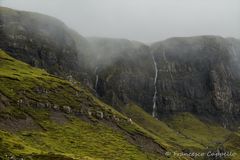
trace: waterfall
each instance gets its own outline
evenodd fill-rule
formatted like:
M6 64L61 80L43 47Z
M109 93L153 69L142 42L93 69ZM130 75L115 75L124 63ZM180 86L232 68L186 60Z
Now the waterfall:
M94 87L95 91L97 91L98 81L99 78L98 73L98 67L96 67L95 70L95 76L96 74L95 82L95 86Z
M158 70L156 61L154 55L152 55L152 57L154 64L155 70L154 85L154 92L153 101L153 105L152 116L155 117L156 117L156 107L157 93L157 84Z
M98 80L98 74L96 75L95 86L95 90L97 90Z
M163 49L163 58L165 62L167 62L165 49Z
M236 57L237 55L236 48L235 50L234 46L231 46L231 49L232 55Z

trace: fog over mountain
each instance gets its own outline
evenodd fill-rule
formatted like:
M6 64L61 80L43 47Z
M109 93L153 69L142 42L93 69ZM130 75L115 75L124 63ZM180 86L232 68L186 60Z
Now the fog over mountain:
M239 23L239 5L237 1L193 0L144 1L140 0L122 1L108 0L69 1L54 0L48 1L11 1L0 1L4 7L0 6L0 160L80 160L84 159L95 160L101 159L108 160L191 160L240 160L240 54Z
M91 36L121 38L146 42L152 42L162 40L171 37L181 37L199 35L219 35L225 37L231 37L240 38L240 0L154 0L104 0L51 0L52 1L44 0L17 0L1 0L0 5L12 8L23 10L39 12L59 18L69 26L77 31L84 36Z

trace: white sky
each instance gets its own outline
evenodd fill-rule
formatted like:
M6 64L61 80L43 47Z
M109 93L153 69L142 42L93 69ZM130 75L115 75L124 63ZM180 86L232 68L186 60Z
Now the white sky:
M170 37L183 36L206 35L220 35L226 37L231 37L240 38L240 0L0 0L0 5L16 9L39 12L59 18L69 26L77 31L84 36L94 36L120 38L124 38L132 40L136 40L146 42L150 42L162 40Z

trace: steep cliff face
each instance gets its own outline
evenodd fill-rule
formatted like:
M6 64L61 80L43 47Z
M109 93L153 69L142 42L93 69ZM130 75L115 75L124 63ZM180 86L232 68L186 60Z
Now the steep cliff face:
M0 9L0 47L5 50L9 52L12 56L30 64L37 67L43 68L52 73L56 75L66 76L70 74L78 78L83 77L85 70L85 58L83 54L86 51L85 46L86 40L82 37L71 30L63 23L55 18L40 14L20 11L17 11L2 7ZM78 46L81 46L82 50L80 50Z
M154 67L153 60L151 56L149 47L141 43L127 40L123 40L102 38L89 38L89 42L94 53L96 53L94 65L96 69L95 70L95 77L93 77L94 87L99 97L101 97L114 106L118 107L124 104L128 103L132 101L141 105L146 111L151 112L152 99L154 92Z
M231 124L237 124L236 120L239 120L239 75L240 71L239 62L239 41L235 39L225 39L220 37L210 36L198 36L200 37L174 38L153 44L150 48L145 45L124 40L93 38L89 40L91 46L96 54L95 65L96 69L95 72L96 76L93 80L94 86L99 96L115 106L120 106L124 103L128 103L133 101L143 107L149 113L158 118L160 118L180 112L190 112L202 117L220 122L223 126L227 127ZM156 77L156 92L155 90L154 81ZM156 104L153 103L156 97ZM156 64L157 70L154 68Z
M221 122L225 127L237 119L239 120L239 79L239 51L237 47L240 43L236 40L232 39L231 41L220 37L208 36L200 36L202 37L178 38L174 38L161 42L155 44L151 46L153 55L154 55L157 62L158 70L157 88L158 92L157 99L157 112L159 117L167 114L171 114L185 111L194 113L204 117L210 117Z

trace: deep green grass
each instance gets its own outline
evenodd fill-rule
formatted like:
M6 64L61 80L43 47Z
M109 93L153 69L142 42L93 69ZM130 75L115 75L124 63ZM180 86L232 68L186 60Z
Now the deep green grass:
M162 155L157 155L143 151L139 146L130 142L124 133L127 132L132 134L139 133L152 139L157 138L150 133L136 124L130 124L124 116L96 98L86 89L79 83L73 84L65 80L51 75L41 69L38 69L10 57L4 51L0 50L0 93L5 96L8 102L6 106L0 109L0 118L3 120L7 119L18 120L24 120L28 117L31 117L38 129L24 129L16 131L8 131L4 127L0 132L0 152L3 160L5 154L11 155L28 157L30 159L106 159L134 159L138 160L151 159L164 159ZM49 103L52 105L57 104L61 110L64 105L70 106L73 112L78 111L82 108L89 109L93 111L101 111L106 115L115 116L119 121L109 120L115 128L119 125L120 129L116 130L97 119L96 117L85 114L91 122L87 122L75 117L73 113L69 114L63 113L67 122L63 124L59 124L51 120L52 109L37 108L34 104L37 102L45 104ZM17 101L27 99L30 105L25 104L18 105ZM43 93L36 92L36 88L41 88L47 91Z
M175 130L171 128L163 122L154 118L139 107L133 104L129 104L129 105L125 107L124 112L125 112L127 116L131 117L133 120L134 121L141 126L157 136L160 137L161 143L166 145L169 149L175 150L179 150L182 148L191 148L204 149L204 146L191 140L192 139L187 139L187 138L180 134Z
M44 132L31 132L27 131L18 133L17 137L29 145L31 150L27 147L26 150L20 150L20 154L27 153L35 153L37 154L42 153L46 154L50 152L57 154L64 155L69 157L78 159L85 157L90 157L94 159L126 159L130 158L135 159L146 159L146 155L140 151L137 147L128 143L122 134L116 132L103 124L98 124L92 125L86 122L74 118L73 120L68 122L62 126L51 122L46 121L42 123L48 130ZM19 150L13 150L17 153L19 153Z
M233 133L229 135L227 139L223 145L226 149L226 150L234 153L235 154L232 158L232 160L239 160L240 158L239 159L240 155L240 131Z
M216 144L224 142L227 137L231 132L217 124L210 124L206 122L201 121L193 115L189 113L182 113L177 115L176 115L167 120L166 123L172 128L173 128L180 133L189 139L201 144L206 147L214 147Z
M142 127L158 137L159 142L165 146L171 152L183 152L180 150L185 150L197 152L207 152L211 149L216 149L219 145L224 143L228 138L229 140L225 143L225 147L229 150L237 152L240 151L236 149L239 147L239 141L240 143L239 137L234 134L236 136L231 136L232 132L222 127L217 124L207 123L208 122L203 122L193 115L189 113L184 113L178 114L162 121L154 118L148 114L136 105L132 103L133 104L129 104L123 108L123 112L129 117L131 117L133 121Z

